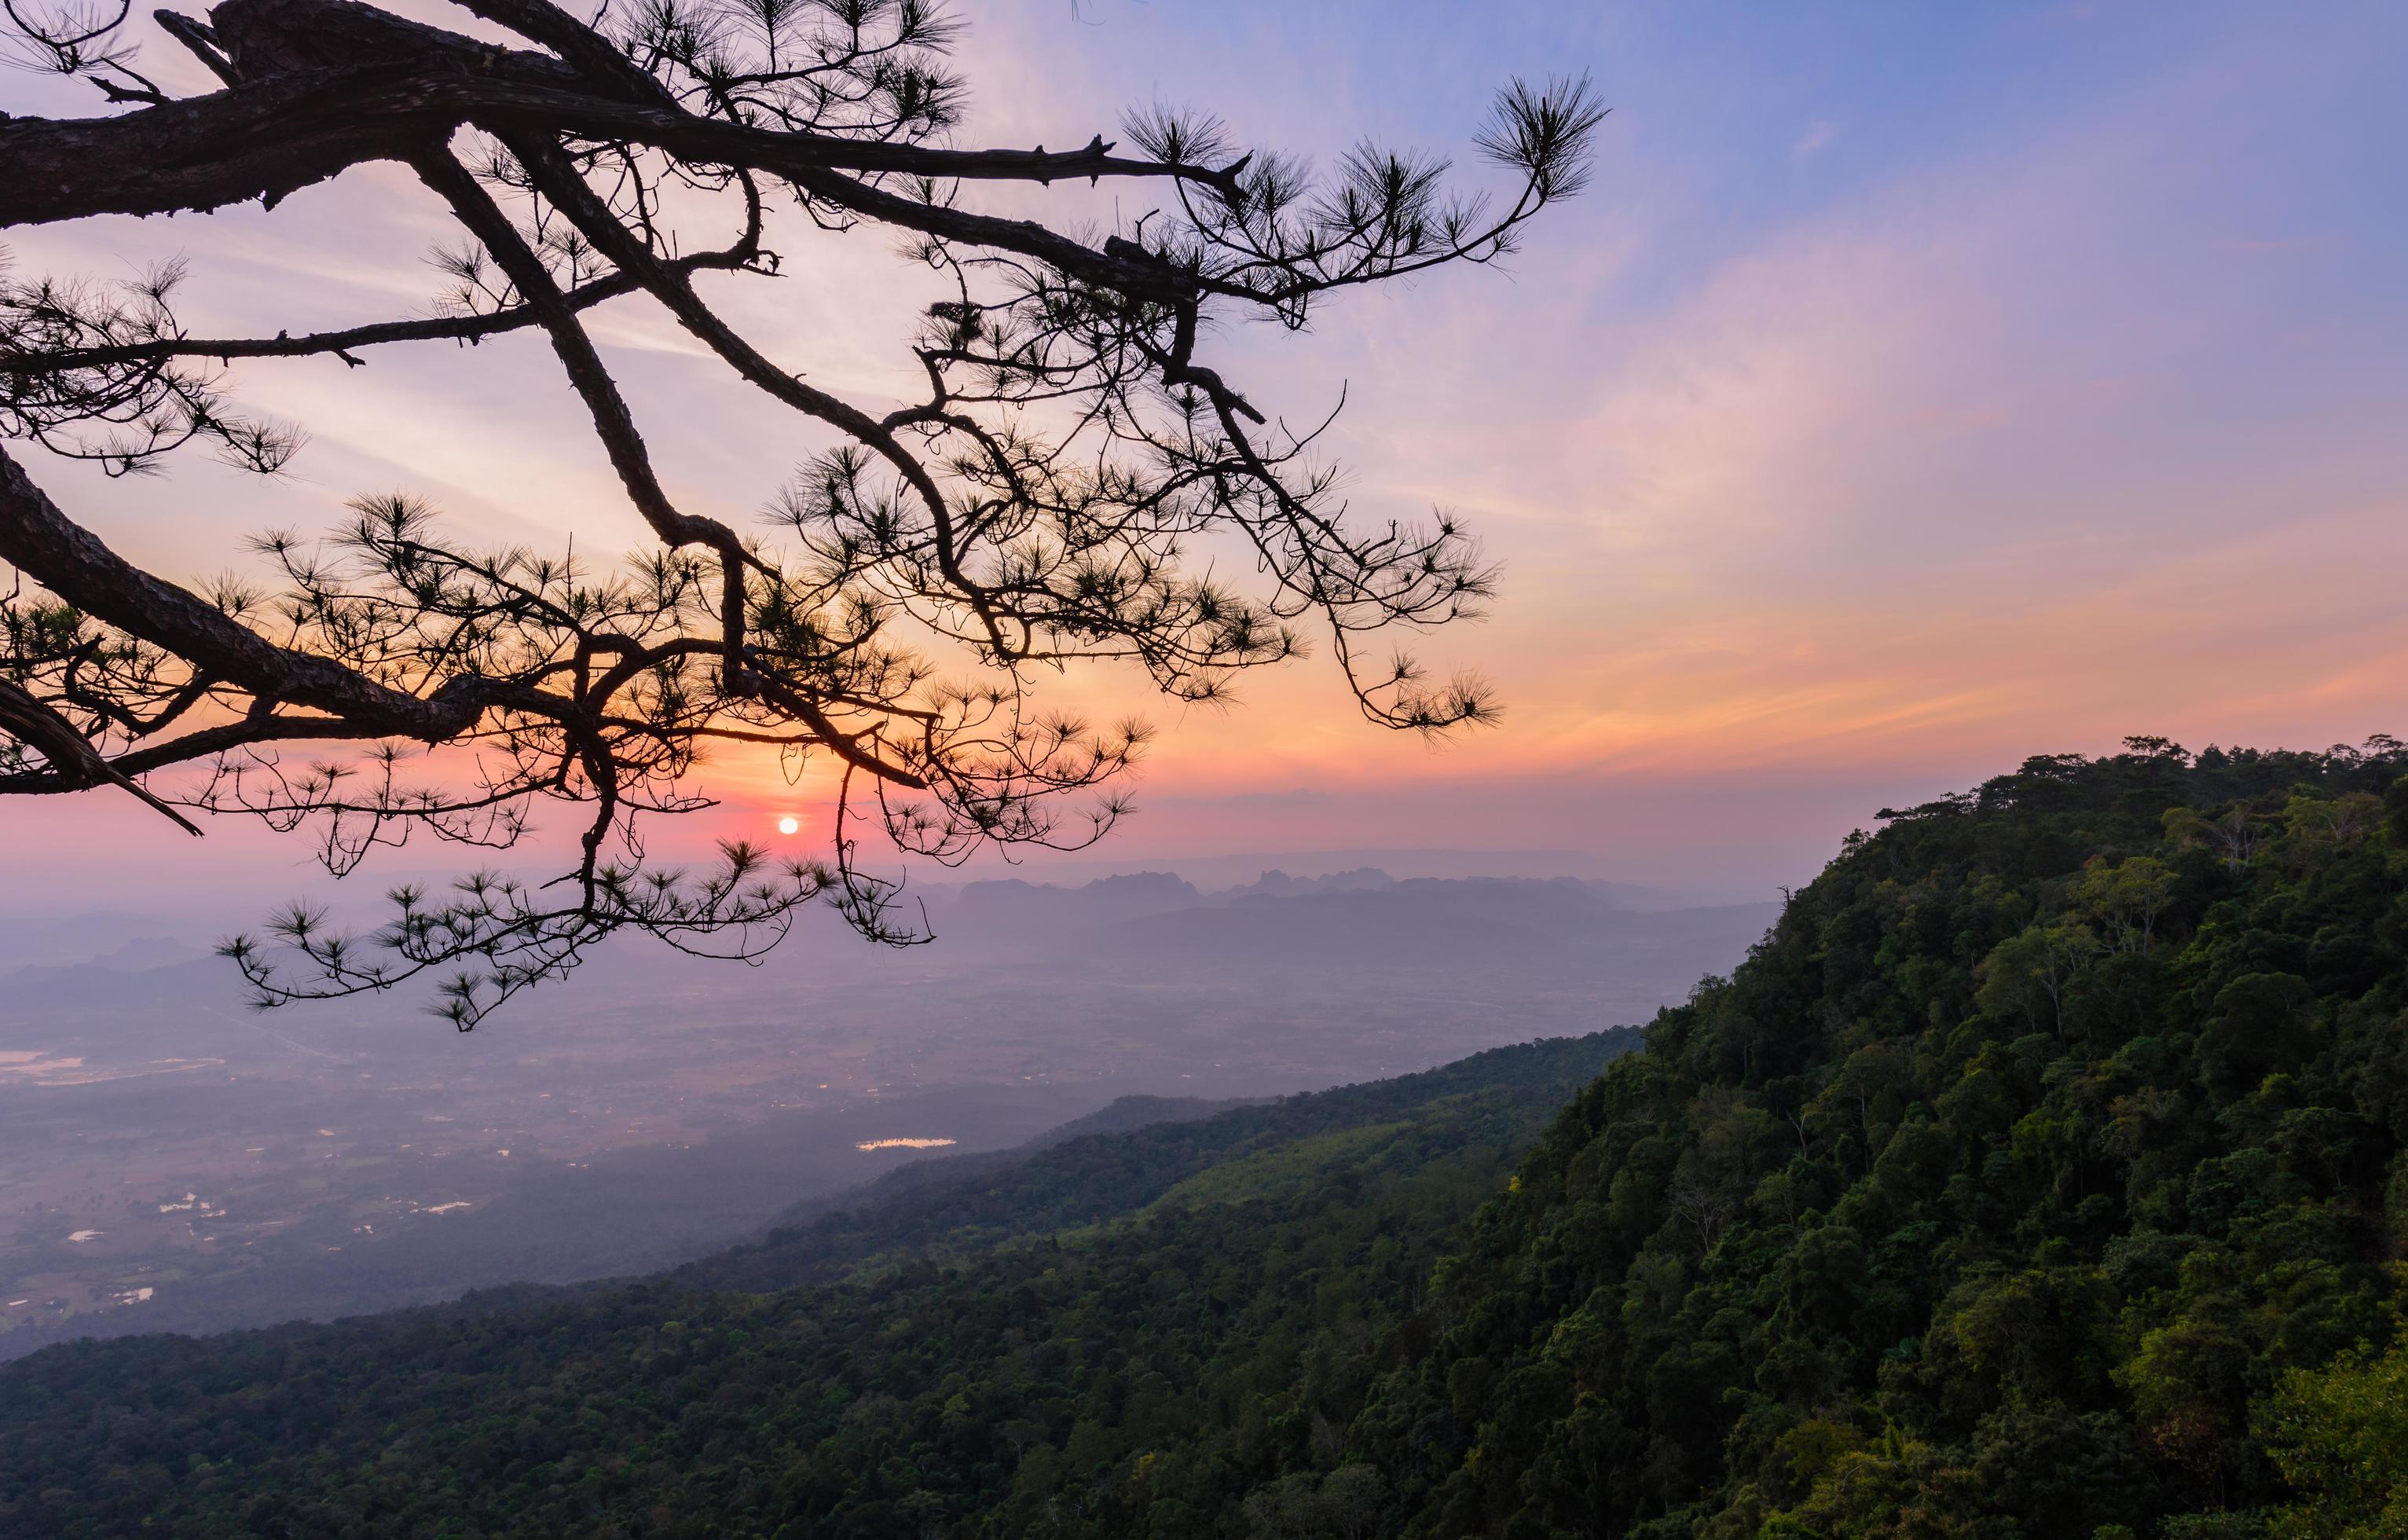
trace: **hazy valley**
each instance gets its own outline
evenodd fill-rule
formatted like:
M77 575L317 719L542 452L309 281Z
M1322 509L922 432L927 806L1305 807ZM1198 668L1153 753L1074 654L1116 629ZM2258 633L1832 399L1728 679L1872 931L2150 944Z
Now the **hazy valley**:
M222 1328L430 1302L507 1280L563 1281L666 1267L742 1236L796 1202L853 1186L938 1147L965 1152L1010 1146L1125 1096L1256 1098L1418 1070L1502 1043L1639 1021L1738 959L1771 920L1772 904L1681 908L1645 891L1571 880L1406 880L1359 869L1204 892L1166 872L1058 885L1010 880L955 885L931 900L937 943L895 953L827 926L795 938L757 970L612 949L499 1020L464 1035L387 999L258 1014L244 1009L229 965L177 940L138 940L70 966L22 961L1 976L0 1166L0 1356L80 1333ZM0 928L22 957L68 938L140 935L131 920Z

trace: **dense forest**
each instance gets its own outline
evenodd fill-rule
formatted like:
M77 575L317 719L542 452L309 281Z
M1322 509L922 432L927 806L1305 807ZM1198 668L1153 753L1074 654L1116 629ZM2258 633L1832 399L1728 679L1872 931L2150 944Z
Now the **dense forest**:
M2389 740L2322 756L2205 752L2143 739L2099 762L2054 756L1854 838L1729 980L1710 980L1565 1112L1445 1265L1417 1322L1434 1337L1350 1411L1346 1450L1400 1489L1412 1534L1865 1537L2396 1536L2408 1533L2408 1362L2398 1335L2408 1241L2408 757Z
M2206 751L2139 739L2107 759L2052 756L1853 837L1739 969L1653 1022L1638 1053L1614 1035L1501 1050L1432 1074L1057 1144L1020 1163L918 1183L666 1278L261 1333L64 1346L0 1372L0 1531L16 1533L1004 1535L1993 1540L2408 1536L2408 751L2388 740L2320 755Z

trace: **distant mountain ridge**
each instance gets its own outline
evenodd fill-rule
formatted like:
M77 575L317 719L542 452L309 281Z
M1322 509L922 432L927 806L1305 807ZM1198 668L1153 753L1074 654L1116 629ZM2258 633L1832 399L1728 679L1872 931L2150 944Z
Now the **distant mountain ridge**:
M1268 871L1249 885L1208 892L1170 871L1125 872L1074 887L1010 879L969 883L929 907L939 940L972 948L1007 946L1025 953L1077 954L1107 964L1140 962L1208 966L1239 956L1251 965L1360 963L1396 969L1443 971L1564 967L1579 976L1630 970L1642 958L1661 969L1666 950L1695 952L1668 964L1687 977L1713 971L1763 933L1780 911L1774 902L1667 909L1630 907L1617 887L1575 878L1395 878L1376 868L1364 868L1309 879Z

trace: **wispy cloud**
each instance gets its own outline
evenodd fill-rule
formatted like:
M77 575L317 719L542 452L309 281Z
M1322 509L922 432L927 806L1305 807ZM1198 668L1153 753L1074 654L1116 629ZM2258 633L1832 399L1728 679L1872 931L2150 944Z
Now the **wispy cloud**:
M1802 160L1813 158L1828 149L1841 137L1841 126L1833 120L1818 118L1811 122L1791 143L1790 152L1794 159Z

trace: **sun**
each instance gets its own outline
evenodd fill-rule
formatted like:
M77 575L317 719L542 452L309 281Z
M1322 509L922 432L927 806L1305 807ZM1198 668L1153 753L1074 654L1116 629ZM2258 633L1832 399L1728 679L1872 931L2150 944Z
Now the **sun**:
M778 820L777 828L781 834L793 835L798 832L801 823L795 815L784 815Z

